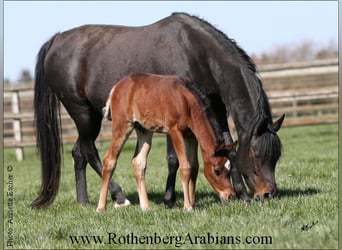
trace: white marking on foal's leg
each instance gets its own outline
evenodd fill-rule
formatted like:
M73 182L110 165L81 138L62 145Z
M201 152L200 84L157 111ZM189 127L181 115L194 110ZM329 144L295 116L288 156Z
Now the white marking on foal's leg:
M139 197L140 206L143 211L145 211L149 209L149 204L145 181L145 175L147 159L151 146L151 142L153 133L149 131L142 131L138 129L137 128L138 144L136 150L135 156L132 160L133 167L135 179L136 179L137 189Z
M193 212L194 211L193 207L190 207L186 209L186 212Z

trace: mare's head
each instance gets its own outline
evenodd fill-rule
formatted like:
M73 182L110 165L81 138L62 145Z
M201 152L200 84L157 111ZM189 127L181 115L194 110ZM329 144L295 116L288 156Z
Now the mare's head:
M274 198L277 194L277 188L275 178L275 166L281 155L281 142L276 132L280 129L285 115L283 116L273 123L269 117L265 117L257 121L248 135L247 140L242 140L237 151L236 158L231 159L233 164L238 164L238 169L244 177L247 184L253 195L254 199L259 200Z
M236 197L236 195L232 187L230 179L230 158L236 157L236 151L235 151L237 143L236 142L229 145L216 149L214 155L208 159L204 159L204 173L206 178L220 198L222 202L226 202Z

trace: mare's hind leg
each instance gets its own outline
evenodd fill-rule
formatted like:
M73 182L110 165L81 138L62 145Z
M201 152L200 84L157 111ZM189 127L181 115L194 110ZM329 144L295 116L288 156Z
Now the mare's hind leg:
M79 138L76 143L73 149L72 154L74 159L74 163L76 183L77 201L82 204L88 203L87 185L86 176L86 166L88 162L101 178L102 166L94 140L88 139L89 140ZM121 188L114 180L110 180L109 187L110 192L112 200L116 201L116 206L121 206L128 205L129 202L124 195Z
M153 132L144 129L140 127L136 128L137 136L137 142L135 152L132 161L134 173L136 181L139 198L141 210L149 210L149 204L148 197L146 189L145 180L146 167L147 159L149 152L151 148L151 144Z
M167 135L167 153L168 173L167 182L164 197L164 203L165 207L169 208L173 207L176 201L175 184L177 171L179 167L179 163L173 146L172 141L169 135Z
M83 156L81 152L79 139L77 139L77 141L74 146L72 150L72 154L74 161L75 178L76 182L76 188L77 202L84 205L88 203L89 203L88 195L87 191L86 174L86 168L87 162Z

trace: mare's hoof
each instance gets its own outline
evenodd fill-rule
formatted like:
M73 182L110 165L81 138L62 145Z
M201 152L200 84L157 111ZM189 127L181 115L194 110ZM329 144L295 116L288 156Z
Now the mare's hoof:
M166 192L164 198L164 204L165 208L169 209L173 208L176 202L176 195L174 191L174 193L168 192Z
M130 201L126 199L125 199L124 203L121 204L115 203L114 207L117 208L121 208L126 207L130 205L131 205Z

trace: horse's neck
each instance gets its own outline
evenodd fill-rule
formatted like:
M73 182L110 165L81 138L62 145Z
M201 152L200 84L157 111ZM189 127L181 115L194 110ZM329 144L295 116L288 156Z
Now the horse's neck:
M260 102L259 98L263 98L262 93L262 88L260 85L260 81L256 74L245 65L242 63L233 64L225 60L219 66L214 69L213 75L220 75L218 82L221 92L225 93L222 97L230 115L232 116L239 137L249 131L250 126L253 121L260 111L260 108L267 111L268 107L262 107L259 102Z
M241 134L248 131L250 125L255 117L261 109L265 110L266 114L270 115L269 108L266 103L262 103L266 107L261 107L259 103L259 98L263 91L256 71L255 67L246 53L234 42L207 25L203 24L204 30L200 31L211 34L212 40L207 40L208 45L211 49L206 52L210 58L216 58L209 61L209 65L212 75L219 87L222 94L223 100L229 112L233 119L236 126L237 132Z

